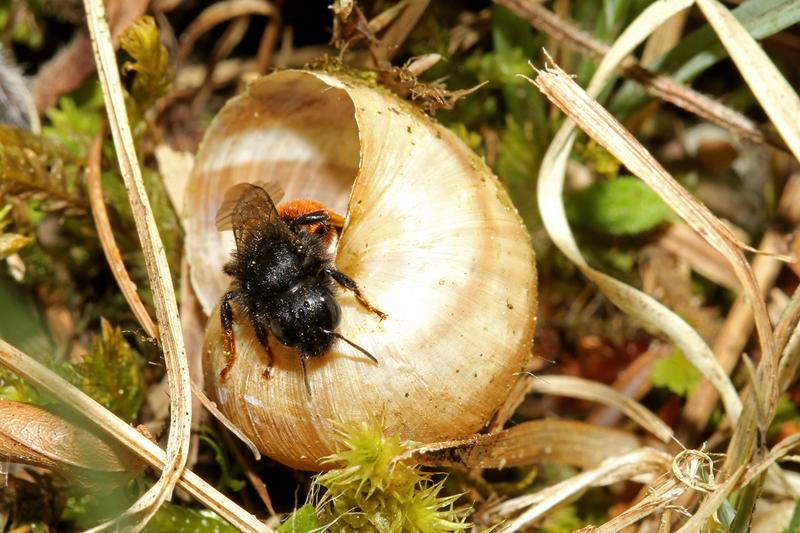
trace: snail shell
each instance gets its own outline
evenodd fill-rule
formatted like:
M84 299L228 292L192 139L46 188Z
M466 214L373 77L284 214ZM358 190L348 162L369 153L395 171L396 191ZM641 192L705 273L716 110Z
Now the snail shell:
M331 435L332 422L360 421L371 415L382 418L386 431L416 442L432 442L479 432L506 398L530 354L536 311L536 275L529 235L496 176L454 134L390 92L345 75L305 71L282 71L254 81L244 93L231 100L212 122L199 149L186 195L185 228L192 284L209 319L203 355L206 389L222 410L267 455L294 468L319 469L319 459L336 451ZM271 339L275 360L270 379L261 377L267 360L246 317L234 316L238 358L224 384L219 377L224 361L217 304L231 281L221 271L235 245L230 232L220 233L215 229L215 216L226 190L236 182L278 181L286 193L285 199L312 198L347 216L335 256L336 267L355 280L371 303L389 315L384 321L360 306L349 291L337 293L343 314L338 332L375 355L378 365L341 341L328 352L307 362L312 395L306 393L298 353Z

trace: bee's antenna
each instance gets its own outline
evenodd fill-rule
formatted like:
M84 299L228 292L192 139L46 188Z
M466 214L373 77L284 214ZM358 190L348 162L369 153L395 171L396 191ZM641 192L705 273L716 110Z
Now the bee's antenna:
M328 330L321 328L324 333L331 335L344 341L365 355L370 359L377 364L378 361L372 354L362 347L351 341L337 332Z

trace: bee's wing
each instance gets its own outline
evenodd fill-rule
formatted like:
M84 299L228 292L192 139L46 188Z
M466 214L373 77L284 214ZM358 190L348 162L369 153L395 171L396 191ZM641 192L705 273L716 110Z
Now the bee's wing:
M267 194L273 205L273 206L281 201L285 194L281 186L276 182L259 181L252 183L240 183L229 188L226 192L222 203L219 208L215 219L217 230L220 231L233 230L233 214L242 196L247 193L254 187L263 189Z
M260 186L248 183L241 183L230 188L226 193L225 199L218 213L217 220L217 229L233 229L237 248L241 249L252 238L270 234L292 240L296 237L280 217L274 203L267 191Z

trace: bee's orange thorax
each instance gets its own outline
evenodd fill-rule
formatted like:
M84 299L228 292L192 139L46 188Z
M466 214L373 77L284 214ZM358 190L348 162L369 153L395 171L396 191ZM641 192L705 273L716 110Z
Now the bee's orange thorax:
M282 219L288 223L296 219L305 214L318 211L324 211L329 215L328 224L330 227L328 234L329 241L340 231L344 224L344 217L335 212L320 202L309 199L297 199L288 201L277 206L277 210ZM308 226L308 232L316 232L321 227L320 223Z

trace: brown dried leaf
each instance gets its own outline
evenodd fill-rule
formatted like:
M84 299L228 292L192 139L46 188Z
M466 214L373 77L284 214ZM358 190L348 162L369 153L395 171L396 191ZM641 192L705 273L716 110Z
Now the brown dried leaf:
M132 454L108 443L87 430L76 425L37 406L9 400L0 400L0 457L8 461L27 464L65 472L72 472L76 469L137 473L145 466Z
M401 460L412 460L419 464L434 466L461 466L469 468L500 468L525 465L545 460L559 461L576 467L589 468L596 466L609 457L637 449L640 445L639 440L631 434L617 430L598 427L575 421L546 419L525 422L506 430L486 435L474 435L463 439L423 445L412 449L396 459Z

